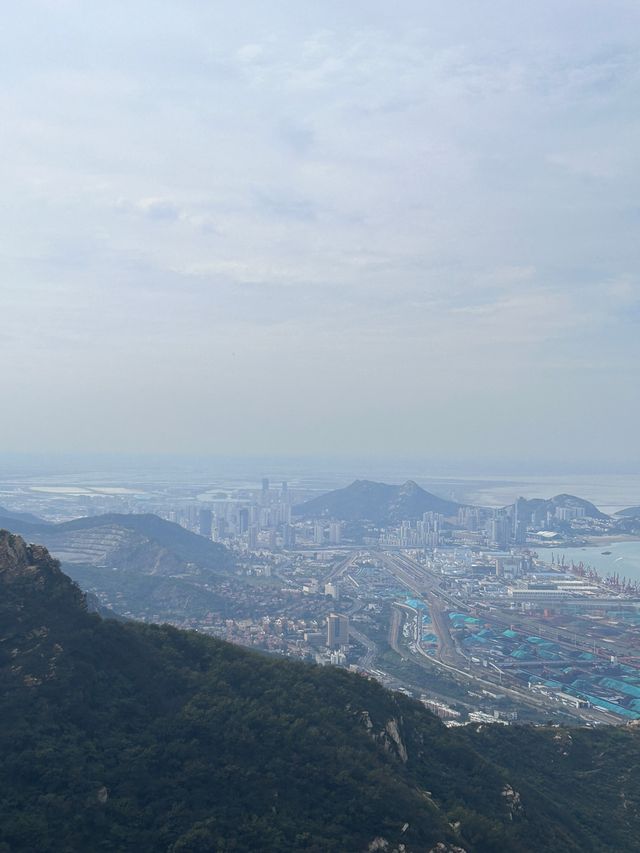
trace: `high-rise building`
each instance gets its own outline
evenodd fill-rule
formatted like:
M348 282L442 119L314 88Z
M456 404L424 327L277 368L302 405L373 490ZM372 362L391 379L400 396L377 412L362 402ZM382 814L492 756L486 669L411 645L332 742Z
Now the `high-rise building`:
M277 508L278 519L280 523L291 523L291 508L290 504L281 502Z
M249 550L257 550L258 540L258 529L257 525L251 525L248 530L248 546Z
M329 529L329 540L330 544L337 545L341 544L342 536L342 525L340 521L330 522Z
M504 547L509 543L511 532L511 520L507 514L501 510L494 510L494 516L490 519L488 533L491 544L497 547Z
M241 535L248 531L250 520L250 514L248 508L245 507L239 510L238 519L239 533Z
M226 520L223 516L217 516L216 519L214 531L216 541L220 541L226 538L228 533L228 528Z
M458 524L466 530L471 531L477 531L479 524L479 514L477 508L464 506L459 509L458 514Z
M203 508L199 510L198 525L199 534L210 539L212 536L212 527L213 515L210 509Z
M268 506L269 502L269 478L263 478L262 481L260 500L261 505L264 507Z
M331 649L336 649L348 645L349 629L349 621L348 617L340 614L330 613L327 618L327 646Z
M585 515L585 508L581 506L570 506L566 507L555 507L555 517L561 521L569 521L584 517Z
M528 516L526 501L523 497L519 497L514 504L513 523L513 539L516 544L520 545L525 544L527 536L527 527L530 519Z
M292 549L295 545L295 531L294 527L290 524L283 524L283 547L286 549Z
M399 539L401 547L407 547L414 544L414 538L410 520L405 520L401 522L399 533Z
M249 508L249 524L259 524L260 522L261 510L259 506L252 504Z
M324 542L324 526L321 522L316 522L314 526L314 544L318 545L322 545Z
M331 597L337 601L339 600L339 585L337 581L325 583L324 594Z

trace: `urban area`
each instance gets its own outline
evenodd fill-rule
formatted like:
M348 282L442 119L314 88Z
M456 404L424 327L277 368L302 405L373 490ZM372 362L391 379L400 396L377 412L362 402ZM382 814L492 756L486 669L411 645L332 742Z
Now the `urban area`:
M158 603L158 599L124 592L116 585L85 584L103 604L125 617L169 622L271 653L326 665L345 667L419 699L451 726L473 721L517 722L573 719L592 725L640 719L640 596L633 582L615 575L603 577L587 565L564 560L563 548L623 530L626 520L607 516L587 501L565 494L546 501L519 499L507 507L489 509L441 500L410 482L390 493L392 510L381 521L354 510L375 485L361 480L344 489L320 496L265 479L257 487L242 486L206 491L195 498L193 488L141 494L134 489L46 491L21 493L23 509L46 510L60 522L69 517L150 513L230 549L234 569L224 578L193 580L190 601L178 611ZM87 542L76 537L60 558L69 565L86 558ZM425 501L443 509L415 510ZM404 506L412 517L400 518Z

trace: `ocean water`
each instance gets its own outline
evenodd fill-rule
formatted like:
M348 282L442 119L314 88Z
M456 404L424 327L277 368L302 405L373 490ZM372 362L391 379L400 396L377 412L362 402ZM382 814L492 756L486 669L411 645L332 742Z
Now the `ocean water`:
M640 505L640 473L615 471L593 474L559 473L534 474L485 469L459 462L434 464L420 460L386 460L378 458L351 460L323 458L200 457L90 456L47 457L43 456L18 457L0 453L0 505L17 510L27 510L46 515L53 504L95 495L160 499L177 493L185 500L204 500L217 492L260 487L262 477L269 477L274 486L285 479L299 500L345 486L356 479L369 479L396 484L412 479L424 488L442 497L462 503L498 507L513 503L520 496L531 498L549 498L560 493L573 494L591 501L603 511L612 514L623 508Z
M557 494L564 493L572 494L590 501L604 512L611 514L631 506L640 505L640 475L633 473L628 474L603 474L589 475L561 474L542 476L491 477L479 482L457 480L456 485L461 501L487 506L502 506L514 502L517 497L522 496L528 498L549 498Z
M581 562L596 569L600 575L604 577L610 574L619 574L621 578L625 577L632 580L640 580L640 541L626 541L607 544L603 543L596 546L590 546L574 548L564 548L552 549L556 559L561 559L563 555L568 563L572 561L577 564ZM551 550L547 551L538 551L540 558L551 560Z

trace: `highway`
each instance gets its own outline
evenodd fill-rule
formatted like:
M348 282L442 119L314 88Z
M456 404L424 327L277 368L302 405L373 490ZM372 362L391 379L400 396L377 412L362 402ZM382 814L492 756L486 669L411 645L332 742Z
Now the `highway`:
M416 596L427 603L434 632L438 640L436 655L429 655L417 642L412 650L404 648L401 639L402 611L411 611L416 619L420 617L420 613L408 605L397 603L393 605L389 633L389 646L404 659L409 659L428 669L435 665L449 671L466 686L475 685L481 689L496 690L538 710L558 710L558 703L522 688L516 683L505 684L503 679L509 680L508 673L484 668L481 673L475 673L470 661L457 647L451 633L449 611L470 611L468 605L442 588L442 577L403 554L386 551L369 552L361 550L336 563L325 578L325 582L336 580L348 572L357 561L364 557L379 561L390 575ZM526 630L539 636L549 635L551 630L518 614L491 611L486 618L508 625L516 621L527 626ZM371 671L378 652L375 643L350 625L350 635L367 650L358 664L365 670ZM593 709L572 712L575 717L587 721L620 723L616 715ZM553 639L558 643L558 629L555 628Z
M434 630L438 639L437 657L444 663L454 666L464 666L467 662L465 657L458 652L450 632L448 610L442 603L443 593L439 585L440 579L425 568L407 558L403 555L392 555L384 553L381 557L382 561L389 572L398 580L419 596L427 600Z
M365 653L359 660L358 665L365 670L371 670L378 652L376 644L365 635L354 627L350 620L349 629L349 635L354 638L361 647L365 649ZM353 567L360 555L360 552L351 555L334 566L325 578L324 583L328 583L337 580ZM349 608L343 613L350 617L359 611L364 606L364 602L355 600Z
M357 560L361 555L361 551L350 555L336 564L325 577L323 581L325 584L337 580L355 564Z
M438 648L437 653L439 660L455 667L465 666L469 663L466 658L458 652L450 631L450 621L448 617L448 610L442 607L441 601L434 594L430 594L428 598L430 611L431 622L438 640Z
M402 621L402 610L413 611L415 618L420 618L420 613L407 605L394 605L389 632L389 641L392 648L405 659L409 655L412 660L424 666L440 666L462 678L464 683L470 685L476 684L482 689L497 690L539 710L558 710L558 704L549 699L519 688L516 684L504 685L503 673L498 670L495 674L489 669L482 670L482 677L472 671L470 661L459 652L451 635L448 614L452 605L457 611L469 608L440 588L440 578L436 575L403 555L376 554L390 574L418 596L427 601L434 631L438 639L438 648L435 656L427 654L418 642L415 646L418 656L403 649L400 640L400 628ZM620 723L619 718L607 712L594 709L582 709L577 716L585 720L607 723Z
M371 670L378 651L376 644L350 624L349 627L349 633L366 651L362 658L359 661L359 666L365 670Z
M409 655L403 650L399 643L399 631L402 624L402 613L399 605L393 604L391 611L391 617L388 635L388 641L391 648L403 659L408 659Z

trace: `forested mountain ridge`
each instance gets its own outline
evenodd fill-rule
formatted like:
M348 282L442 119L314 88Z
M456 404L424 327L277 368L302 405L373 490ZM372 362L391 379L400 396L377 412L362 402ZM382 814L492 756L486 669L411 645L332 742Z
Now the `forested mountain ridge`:
M526 499L521 499L521 510L527 518L535 523L544 524L548 515L554 516L558 509L572 509L581 510L586 518L604 520L610 517L601 511L591 502L571 494L559 494L547 499L538 498Z
M380 526L394 525L406 520L417 520L422 518L423 514L430 511L439 513L447 517L455 516L462 505L454 501L445 499L429 492L410 480L401 485L392 485L366 480L356 480L348 486L320 495L294 507L293 512L297 517L311 519L334 519L346 522L368 521ZM560 494L548 499L520 499L520 511L527 522L545 524L548 514L554 515L558 508L571 508L582 510L586 518L604 520L610 518L589 501L573 495ZM504 509L510 509L515 505L511 504ZM628 509L625 514L632 514Z
M640 849L640 739L634 730L570 730L487 726L448 730L418 703L344 671L267 658L207 637L170 628L104 620L87 611L82 594L41 546L27 546L20 538L0 531L0 752L0 849L4 851L169 851L173 853L216 851L369 851L504 853L524 851L612 851Z
M446 500L426 491L412 481L408 481L401 485L392 485L365 480L356 480L347 487L326 493L294 507L294 514L303 518L331 518L348 522L368 521L384 526L409 519L421 519L425 512L432 511L448 516L457 514L459 504Z

